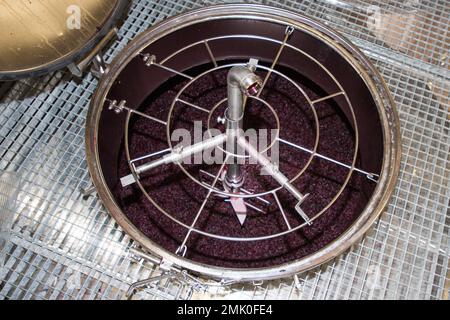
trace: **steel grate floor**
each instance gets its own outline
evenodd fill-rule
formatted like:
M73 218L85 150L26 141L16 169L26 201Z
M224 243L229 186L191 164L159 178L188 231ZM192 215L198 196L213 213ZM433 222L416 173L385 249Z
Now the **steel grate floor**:
M450 251L449 222L450 178L450 123L449 106L450 84L450 1L394 0L383 2L365 0L291 1L261 1L297 11L315 18L345 34L370 57L385 79L397 104L400 115L404 154L398 184L386 211L362 241L341 257L296 278L213 289L207 292L195 292L175 282L163 281L156 286L138 294L135 298L160 299L217 298L280 299L448 299L450 287L449 257ZM160 273L152 264L134 260L127 251L132 242L109 216L95 195L84 200L79 188L90 186L84 149L84 128L89 101L97 82L90 74L78 81L65 72L58 72L44 77L0 84L0 171L15 171L23 178L16 206L11 240L2 250L6 261L0 275L0 299L122 299L130 283ZM138 34L156 22L175 14L207 4L214 1L158 1L134 0L129 16L120 30L120 38L106 53L107 62Z

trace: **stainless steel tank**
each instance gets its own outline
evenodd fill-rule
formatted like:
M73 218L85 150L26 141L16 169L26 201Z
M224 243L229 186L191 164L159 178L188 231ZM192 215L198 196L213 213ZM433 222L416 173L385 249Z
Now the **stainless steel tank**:
M139 243L151 259L170 269L181 270L220 280L244 281L279 278L310 269L339 255L360 239L382 212L393 190L398 175L401 151L398 119L394 103L382 78L367 58L348 40L330 28L303 15L272 7L248 4L211 6L182 14L163 21L137 37L116 57L100 80L89 109L86 127L86 152L92 179L104 204L120 226ZM250 66L262 80L262 96L246 98L248 107L247 125L255 128L259 110L273 120L259 119L278 130L275 138L281 145L280 157L297 161L298 170L288 171L288 164L280 164L271 169L286 173L287 180L275 179L262 188L254 166L269 167L263 162L243 166L248 178L234 193L221 184L220 171L212 173L203 164L196 167L180 163L180 152L170 138L180 119L201 120L205 127L223 125L227 98L225 74L234 66ZM244 204L247 220L235 219L236 207L229 204L234 201ZM292 188L309 195L299 204Z

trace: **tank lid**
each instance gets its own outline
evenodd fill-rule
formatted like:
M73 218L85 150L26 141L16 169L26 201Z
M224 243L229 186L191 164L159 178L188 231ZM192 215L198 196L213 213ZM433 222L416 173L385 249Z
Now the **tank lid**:
M105 43L105 39L115 27L128 7L128 1L122 0L101 1L95 0L48 0L44 1L28 0L2 0L0 4L0 80L12 80L41 75L67 66L73 62L77 63L87 57L101 43Z

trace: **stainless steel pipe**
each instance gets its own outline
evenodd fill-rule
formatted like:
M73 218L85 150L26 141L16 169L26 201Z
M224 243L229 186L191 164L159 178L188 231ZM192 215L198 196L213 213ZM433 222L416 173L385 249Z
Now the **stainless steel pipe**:
M227 151L233 154L238 154L238 145L237 140L243 129L243 124L245 96L254 95L258 93L262 85L262 81L253 71L251 66L236 66L231 68L228 74L227 79L228 107L225 115L227 126ZM237 157L232 157L228 165L224 181L225 187L229 189L233 192L237 192L244 181L242 170Z

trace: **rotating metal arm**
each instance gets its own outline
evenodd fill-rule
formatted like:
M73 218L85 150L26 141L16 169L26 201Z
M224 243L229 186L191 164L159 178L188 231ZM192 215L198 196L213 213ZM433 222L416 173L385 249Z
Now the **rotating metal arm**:
M271 162L268 158L263 155L254 147L243 137L238 137L237 142L242 148L264 168L269 175L273 177L276 181L293 195L298 201L297 205L295 207L296 210L305 221L309 224L311 224L309 217L305 213L300 207L301 203L305 200L308 194L304 195L299 191L290 183L288 178L281 172L279 170L277 166Z
M176 148L169 154L161 158L139 166L134 170L137 175L162 165L177 162L182 160L197 153L201 152L207 149L214 148L224 143L227 138L226 134L221 134L208 139L204 140L198 143L185 147L180 147ZM133 174L121 178L122 187L124 187L131 184L135 182Z

